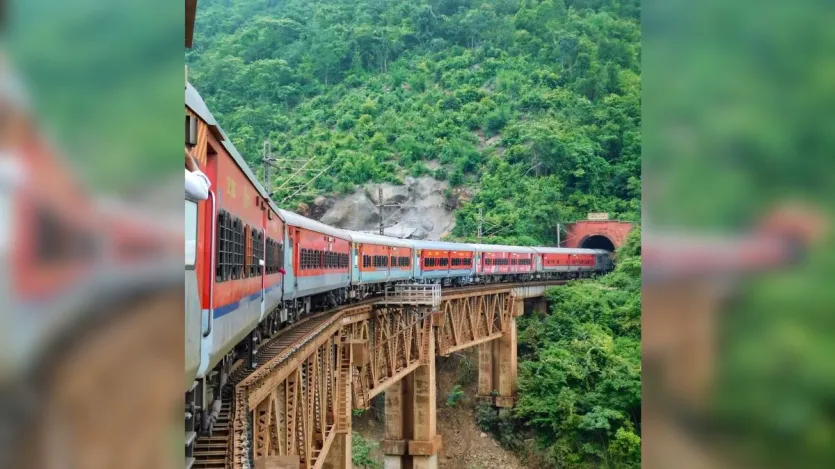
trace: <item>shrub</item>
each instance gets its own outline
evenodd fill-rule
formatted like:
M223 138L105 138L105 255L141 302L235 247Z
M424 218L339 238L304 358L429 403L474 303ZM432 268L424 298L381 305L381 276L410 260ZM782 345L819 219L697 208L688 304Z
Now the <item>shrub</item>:
M450 392L447 397L447 407L457 407L460 402L466 397L464 392L460 384L455 384L452 388Z
M357 433L352 433L352 462L354 467L364 469L383 469L383 463L372 459L370 452L379 445L366 439Z

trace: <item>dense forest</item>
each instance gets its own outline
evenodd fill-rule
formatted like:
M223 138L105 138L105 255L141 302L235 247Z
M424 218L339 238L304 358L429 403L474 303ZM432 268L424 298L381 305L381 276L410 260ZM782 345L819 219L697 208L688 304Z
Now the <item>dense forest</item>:
M618 251L616 270L601 279L575 282L547 290L549 313L527 315L518 319L519 361L518 400L511 414L502 416L492 407L482 406L477 413L478 422L484 430L492 432L503 445L520 453L527 458L531 467L568 468L641 468L641 230L637 227ZM533 448L525 443L534 440Z
M475 238L477 213L482 208L489 242L554 244L559 223L584 218L589 211L608 211L615 219L640 220L641 163L640 108L640 8L635 0L421 0L409 2L356 0L200 0L194 48L186 53L190 78L232 140L258 174L264 141L269 140L275 157L291 159L315 158L300 174L310 185L296 194L284 188L277 189L274 200L289 208L320 195L349 194L368 182L402 183L407 176L428 175L474 194L471 200L458 208L453 238ZM582 282L550 291L551 314L519 318L519 401L512 414L499 416L493 409L482 408L476 417L483 430L493 432L503 445L526 455L533 467L640 467L640 230L636 230L618 254L618 270L602 279ZM280 187L288 173L276 172L273 188Z
M278 190L274 198L291 208L318 195L348 193L369 182L400 182L407 176L429 175L471 188L475 196L456 213L455 237L475 236L477 211L483 208L485 226L503 226L496 239L525 244L555 242L557 223L583 218L588 211L603 211L626 220L640 219L640 10L637 0L502 0L484 3L470 0L371 1L365 0L200 0L194 48L186 52L190 78L242 154L258 169L265 139L270 141L276 157L290 159L316 157L299 176L313 182L295 195L285 187ZM273 187L277 188L288 175L278 173Z

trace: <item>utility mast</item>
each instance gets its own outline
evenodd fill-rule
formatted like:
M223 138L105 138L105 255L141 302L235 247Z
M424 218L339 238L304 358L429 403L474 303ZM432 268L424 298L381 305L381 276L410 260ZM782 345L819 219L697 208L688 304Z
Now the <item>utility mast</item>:
M264 188L269 195L271 192L270 165L270 145L268 140L264 140L263 157L264 181Z
M477 220L478 228L478 243L480 244L482 240L483 228L483 208L480 207L478 211L478 222Z
M411 197L403 203L383 204L383 192L382 187L378 187L378 201L377 205L380 218L378 231L380 235L384 235L384 229L385 223L389 221L403 209L411 205L415 197ZM384 207L397 208L397 210L390 214L389 217L384 219L383 214Z
M383 204L383 192L382 187L378 187L378 199L379 221L379 234L384 236L384 230L383 209L384 205Z

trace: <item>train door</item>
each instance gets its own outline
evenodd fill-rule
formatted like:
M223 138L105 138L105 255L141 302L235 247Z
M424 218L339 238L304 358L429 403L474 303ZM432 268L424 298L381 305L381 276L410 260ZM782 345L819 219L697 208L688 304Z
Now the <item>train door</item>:
M265 305L266 283L266 269L265 262L266 252L267 214L267 210L262 205L262 213L261 238L259 241L262 245L261 251L262 255L258 262L259 263L258 268L261 274L261 283L260 294L261 300L260 309L261 313L259 322L264 320L265 316Z
M298 291L298 280L300 273L300 264L299 259L301 230L298 228L292 228L293 234L293 240L294 245L293 260L294 282L294 293Z

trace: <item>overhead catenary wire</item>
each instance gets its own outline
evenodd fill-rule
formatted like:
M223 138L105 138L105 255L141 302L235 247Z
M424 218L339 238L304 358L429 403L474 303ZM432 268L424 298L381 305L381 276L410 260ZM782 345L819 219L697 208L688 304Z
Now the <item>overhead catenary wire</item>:
M303 189L309 185L325 172L332 167L330 165L324 169L317 174L306 183L302 185L299 189L283 199L282 198L281 204L282 204L294 196Z
M306 167L312 162L316 159L315 157L311 158L294 173L280 186L273 191L270 195L272 195L283 188L289 183ZM330 168L329 165L326 169Z

